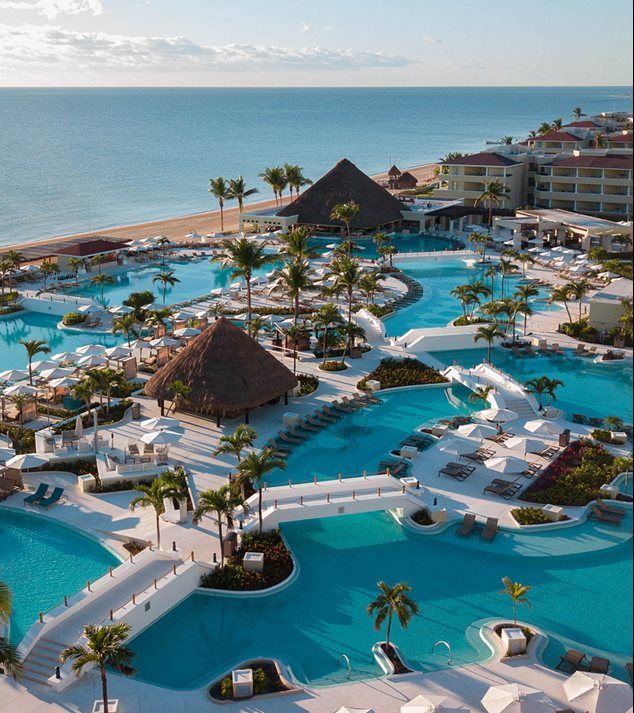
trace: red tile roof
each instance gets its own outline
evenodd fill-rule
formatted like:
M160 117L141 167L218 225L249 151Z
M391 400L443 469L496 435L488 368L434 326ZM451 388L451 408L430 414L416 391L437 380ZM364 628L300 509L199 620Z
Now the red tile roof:
M530 138L529 141L532 142L582 142L587 141L587 139L580 138L577 136L568 132L562 131L559 131L552 133Z
M612 143L617 142L632 143L634 139L632 132L624 134L620 132L616 133L610 134L605 137L606 140Z
M583 120L582 121L572 122L567 124L562 128L599 128L601 125L589 120Z
M491 152L482 152L474 154L466 155L461 157L443 162L443 165L462 165L485 166L489 166L493 167L518 165L518 162L512 160L502 155Z
M633 170L633 157L624 155L611 155L603 156L579 155L553 161L550 165L560 167L606 168L610 169Z
M127 247L126 243L113 241L104 239L96 239L81 242L58 250L56 254L80 257L87 257L99 254L121 250Z

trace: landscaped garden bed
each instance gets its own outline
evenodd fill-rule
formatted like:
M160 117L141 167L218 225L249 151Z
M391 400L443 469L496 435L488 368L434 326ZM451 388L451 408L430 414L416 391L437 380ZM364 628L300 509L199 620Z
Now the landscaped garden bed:
M395 675L399 675L413 672L412 669L408 668L402 661L395 648L391 644L387 644L384 642L380 642L380 647L392 666Z
M317 389L319 384L319 380L317 376L308 374L298 374L297 378L299 382L300 390L300 395L304 396L313 393Z
M524 501L562 506L583 506L605 495L600 489L603 484L610 483L618 474L632 469L632 459L617 457L612 454L603 446L587 439L583 439L570 444L518 498Z
M253 686L254 696L276 693L280 693L288 690L292 690L291 686L282 678L275 662L267 659L251 661L236 667L241 670L250 669L253 671ZM212 685L209 691L210 696L215 699L221 701L228 701L239 700L233 697L233 691L231 675L227 675L219 681Z
M348 366L345 362L332 360L331 361L327 361L320 364L319 367L321 370L329 372L334 372L346 370Z
M518 508L515 508L510 512L518 524L525 526L538 525L554 522L548 518L541 508L535 507L522 507ZM565 520L569 519L566 515L560 519Z
M414 513L411 518L415 523L421 526L432 526L436 524L431 517L429 511L425 508L423 508Z
M435 369L414 358L408 358L400 360L388 358L383 360L372 372L358 382L357 388L363 390L367 388L367 382L371 380L379 381L382 389L419 385L447 383L447 379Z

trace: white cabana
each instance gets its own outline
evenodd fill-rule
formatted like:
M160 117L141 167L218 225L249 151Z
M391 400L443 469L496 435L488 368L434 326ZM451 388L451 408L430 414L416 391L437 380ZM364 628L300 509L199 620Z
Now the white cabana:
M82 314L91 315L104 313L107 310L102 306L91 304L86 304L79 307L77 311Z
M173 347L180 346L180 341L166 336L161 337L150 341L149 344L152 348Z
M28 378L29 374L27 370L11 369L0 373L0 381L7 382L11 383L21 381Z
M541 419L538 419L529 421L524 424L524 429L531 433L542 436L556 436L560 434L565 430L563 426L553 421Z
M112 347L106 350L105 355L108 359L117 360L128 358L131 354L131 350L129 347L122 345L117 345L119 346Z
M105 356L101 355L87 355L78 360L78 364L81 368L85 369L90 368L95 368L101 366L106 365L108 360Z
M458 704L454 703L451 698L445 695L420 694L408 703L404 704L400 709L401 713L470 713L470 709Z
M192 338L199 335L202 332L199 329L191 327L185 327L174 331L174 336L181 338Z
M540 453L546 446L544 441L527 437L515 436L505 441L504 446L510 449L516 449L525 454L528 453Z
M39 375L43 380L49 381L57 379L70 376L75 372L75 369L66 368L57 366L50 369L43 370Z
M444 436L437 447L442 452L454 455L461 455L473 452L476 446L472 440L463 437L455 436Z
M165 430L160 430L147 433L142 435L140 439L144 444L163 445L168 445L176 443L181 439L182 435L173 431Z
M70 364L74 363L79 359L81 355L75 352L63 352L54 354L51 358L51 361L55 362L58 364Z
M77 352L81 357L103 355L106 351L106 347L102 345L98 344L89 344L78 348Z
M470 423L459 427L456 432L463 436L474 438L486 438L490 436L495 436L497 433L497 429L489 425L477 423Z
M515 474L523 472L528 466L528 462L524 459L513 456L497 456L485 460L483 464L488 469L503 474Z
M506 684L508 685L491 686L481 701L483 707L490 713L555 713L558 709L547 695L543 692L527 686L516 684Z
M180 422L176 419L163 416L155 417L142 421L140 424L143 429L150 431L168 430L180 427Z
M488 408L474 413L473 415L484 420L496 423L503 423L517 419L520 416L515 412L511 410L503 408Z
M631 713L633 708L632 690L630 686L624 682L604 674L600 674L582 671L577 671L563 683L564 690L569 701L581 710L591 713Z
M4 394L8 396L36 396L39 390L34 386L24 383L19 383L5 389Z
M6 465L7 467L16 468L22 470L27 470L39 467L47 463L47 460L33 453L17 455L7 460Z

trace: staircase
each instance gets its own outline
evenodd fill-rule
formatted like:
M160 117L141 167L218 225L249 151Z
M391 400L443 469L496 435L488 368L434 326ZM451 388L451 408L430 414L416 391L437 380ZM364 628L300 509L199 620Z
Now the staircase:
M42 685L48 685L48 679L55 674L55 670L56 666L60 665L59 657L62 651L71 644L63 643L44 637L43 636L36 644L23 663L23 673L22 678Z
M519 397L512 397L505 394L506 407L511 410L517 413L521 419L528 420L533 419L535 415L534 411L527 399Z

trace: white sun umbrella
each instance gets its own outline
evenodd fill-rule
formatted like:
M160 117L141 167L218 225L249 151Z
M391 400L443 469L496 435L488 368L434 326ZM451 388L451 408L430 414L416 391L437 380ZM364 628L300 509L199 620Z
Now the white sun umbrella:
M244 285L245 284L241 281L235 281L232 283L230 283L230 288L233 289L242 289L242 288Z
M517 449L524 454L529 453L537 453L545 449L545 444L542 440L519 436L515 436L505 441L504 446L510 449Z
M202 310L197 312L193 315L198 319L205 319L209 317L209 314L207 310Z
M163 416L159 416L148 419L141 422L140 425L144 430L153 431L167 430L180 427L180 422L176 419Z
M71 363L75 363L78 359L81 356L74 352L63 352L54 354L51 358L51 361L55 362L58 364Z
M374 713L374 709L366 708L362 708L343 706L335 711L335 713Z
M170 319L174 321L184 321L189 319L193 316L190 313L182 311L178 311L170 314Z
M102 355L89 355L81 358L78 362L78 366L85 369L89 368L93 368L105 365L108 361L106 357Z
M12 386L5 389L4 394L8 396L34 396L38 394L38 389L34 386L27 384L21 383Z
M15 451L13 448L5 447L0 447L0 464L6 464L6 461L14 457L15 455Z
M112 314L117 315L123 315L132 313L133 309L131 307L124 305L118 305L107 310Z
M511 410L502 408L489 408L477 412L473 415L484 420L499 423L503 423L517 419L520 416L515 412Z
M32 362L32 368L33 372L42 372L46 370L54 368L59 367L59 364L49 359L50 360L43 360L36 362Z
M105 346L98 344L89 344L78 348L76 353L82 356L80 357L91 356L95 356L104 354L106 350Z
M160 430L147 433L142 435L140 439L144 444L165 445L169 445L177 442L182 438L181 434L167 430Z
M516 684L509 684L505 685L492 686L480 701L488 713L553 713L558 709L545 693L536 689L527 686Z
M196 328L190 327L185 327L174 331L174 336L181 338L189 338L194 337L200 334L201 330Z
M65 368L56 366L53 368L44 370L40 372L39 376L47 381L58 379L65 377L70 376L74 373L75 369Z
M104 307L92 304L86 304L88 305L83 305L79 307L77 311L80 313L89 315L94 314L102 313L106 311Z
M447 695L430 695L426 694L416 696L413 700L401 706L400 713L469 713L469 709L461 705L455 704Z
M79 383L79 379L69 376L57 378L49 381L49 386L56 388L71 388Z
M216 289L212 289L209 294L213 296L221 296L223 292L223 289L221 288L214 288Z
M130 356L131 352L131 348L124 345L117 345L119 346L112 347L106 350L105 355L109 359L117 360L126 358Z
M82 417L78 415L76 418L75 423L74 432L77 437L80 438L83 436L84 430L83 425L83 421Z
M171 347L180 346L180 341L166 336L161 337L150 341L149 345L154 348Z
M475 449L477 444L473 441L459 436L445 436L437 447L442 452L454 455L462 455L468 453L472 453Z
M253 286L264 285L262 284L267 284L268 280L263 276L258 276L254 278L253 278L251 282Z
M581 671L577 671L563 683L563 687L569 701L582 710L591 713L632 713L632 692L629 685L608 675Z
M566 429L556 422L542 419L537 419L535 420L529 421L524 424L524 429L531 433L542 436L556 436L560 434Z
M19 270L24 273L35 273L40 271L40 268L36 265L32 264L28 264L20 267Z
M0 381L9 382L17 382L28 378L29 374L27 370L11 369L0 373Z
M17 455L9 459L6 463L7 467L16 468L22 470L26 470L39 467L47 463L46 459L32 453Z
M470 423L459 427L457 431L461 436L476 438L485 438L497 434L497 429L492 426L482 424Z
M502 474L521 473L528 467L528 462L524 459L513 456L496 456L488 459L484 461L484 466L488 469Z

